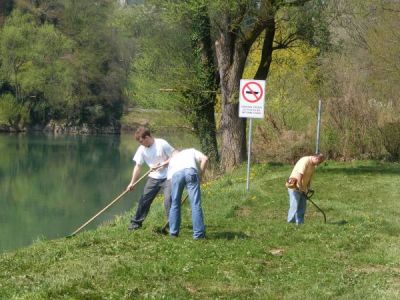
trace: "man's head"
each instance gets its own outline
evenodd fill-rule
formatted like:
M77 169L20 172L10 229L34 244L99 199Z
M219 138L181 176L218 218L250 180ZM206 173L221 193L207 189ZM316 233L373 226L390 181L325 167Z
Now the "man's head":
M142 145L146 147L150 147L154 142L154 141L153 137L152 137L149 129L142 126L138 128L135 133L135 139Z
M320 154L314 154L311 159L313 164L315 165L319 165L321 163L325 160L325 158L323 154L319 153Z

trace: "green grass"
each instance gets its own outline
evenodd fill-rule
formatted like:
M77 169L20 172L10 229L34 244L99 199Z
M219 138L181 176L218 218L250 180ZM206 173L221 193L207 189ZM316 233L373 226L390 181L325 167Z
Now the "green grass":
M0 299L139 299L144 298L189 299L400 299L400 217L399 185L400 165L371 162L338 163L328 162L317 168L313 186L316 191L313 200L327 213L328 223L324 225L322 216L312 205L308 206L305 225L299 227L285 222L288 202L284 181L292 168L287 165L252 165L250 191L245 193L246 179L244 167L203 186L203 202L208 239L194 242L191 238L191 226L188 205L183 208L183 224L181 237L174 239L155 233L154 229L161 227L164 223L161 200L157 199L143 229L134 233L126 231L129 215L122 216L94 231L83 232L72 238L37 242L30 247L0 256Z
M153 130L160 130L174 128L182 128L191 129L191 128L187 121L180 112L173 111L159 110L153 109L155 110L145 109L136 108L131 111L123 115L121 122L123 130L130 129L135 129L141 125L150 127Z

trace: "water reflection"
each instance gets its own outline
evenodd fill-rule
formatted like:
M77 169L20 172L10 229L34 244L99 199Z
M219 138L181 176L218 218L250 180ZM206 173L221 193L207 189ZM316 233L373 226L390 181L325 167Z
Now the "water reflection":
M63 136L41 135L0 135L0 252L14 249L28 245L35 239L39 237L44 237L49 239L68 235L106 205L123 191L129 182L133 166L132 156L137 146L131 135L115 136ZM106 220L112 219L115 215L131 209L133 205L133 199L137 199L143 186L138 185L134 192L127 195L87 227L93 228ZM178 136L172 139L171 144L175 143L177 147L192 145L192 142Z

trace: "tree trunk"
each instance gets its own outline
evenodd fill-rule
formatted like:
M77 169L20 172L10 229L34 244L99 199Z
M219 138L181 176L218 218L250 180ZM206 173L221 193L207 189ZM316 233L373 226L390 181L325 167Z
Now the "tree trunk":
M275 35L275 22L274 18L271 18L267 24L265 31L265 33L260 63L257 71L254 78L258 80L266 80L267 76L269 72L270 65L272 61L273 43Z
M210 28L211 28L207 7L202 6L198 8L197 13L193 16L192 25L193 34L192 39L192 47L196 58L196 62L194 70L199 81L203 83L200 90L194 91L189 91L186 96L190 102L194 100L194 105L190 105L191 110L188 113L191 122L200 141L202 151L209 157L212 163L219 163L219 158L216 134L215 109L216 95L216 91L218 87L218 83L212 45Z
M216 127L214 110L215 104L215 94L208 94L199 102L204 105L201 107L194 107L195 121L193 123L196 133L199 138L202 151L207 155L212 163L219 163L219 158L216 134Z
M0 26L2 26L6 17L10 14L13 8L14 4L12 0L0 0Z
M127 0L118 0L120 6L123 7L127 6Z
M222 134L221 157L221 168L224 170L229 170L246 160L246 119L238 117L238 109L240 81L250 49L253 44L263 31L270 25L269 30L274 32L273 12L274 13L272 1L265 0L260 2L256 21L249 26L243 26L242 22L247 23L246 15L249 11L247 5L239 5L239 9L231 16L229 10L218 17L218 35L215 44L218 67L220 78L222 114L221 127ZM272 39L265 44L269 47L268 53L263 53L264 62L268 62L268 68L271 60ZM268 36L272 36L269 32Z
M242 141L246 141L246 119L238 117L238 103L228 103L222 106L221 130L222 134L221 153L221 168L224 170L230 170L244 161L246 157L246 143Z
M255 79L265 80L268 74L270 65L272 60L273 45L275 33L275 14L280 7L287 6L300 6L310 0L295 0L288 3L281 1L264 0L259 2L256 13L242 2L232 11L224 10L218 16L215 20L217 32L215 47L217 61L220 80L222 113L221 126L222 135L221 156L221 168L224 170L229 170L246 160L246 119L239 118L238 111L240 81L250 49L262 32L265 32L261 59L259 67L255 75ZM294 42L293 37L285 40L288 43ZM255 22L249 22L252 18ZM283 47L288 45L280 45Z
M246 60L249 51L249 47L235 33L226 29L220 31L220 35L216 43L216 53L220 78L222 114L221 121L221 131L222 135L221 146L221 170L229 170L243 162L246 158L246 119L239 118L238 111L240 80L243 73ZM229 23L229 17L225 16L227 27Z

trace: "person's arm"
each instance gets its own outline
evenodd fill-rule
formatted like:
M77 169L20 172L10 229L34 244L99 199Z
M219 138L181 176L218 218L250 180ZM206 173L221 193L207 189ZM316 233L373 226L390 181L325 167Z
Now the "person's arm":
M297 186L300 191L304 192L305 190L303 186L302 187L302 182L303 174L299 173L298 173L296 177L297 177Z
M162 162L157 164L157 165L153 167L154 170L162 168L168 166L169 163L172 157L173 156L178 152L177 150L173 150L170 156L166 160Z
M297 162L294 167L291 175L290 176L295 178L297 179L297 183L296 185L298 189L301 192L305 192L307 187L303 186L303 181L304 175L306 172L307 166L308 160L309 162L309 157L305 156L300 159Z
M202 179L208 162L208 157L204 155L202 155L202 158L201 156L199 165L200 171L200 182Z
M307 172L308 176L307 175L308 182L304 184L305 185L301 187L301 191L305 193L306 193L309 191L314 170L315 167L311 159L306 165L305 163L304 168L302 174L300 174L302 179ZM304 183L301 181L302 185ZM310 173L311 171L311 175Z
M141 171L141 165L137 164L136 164L134 168L132 173L132 177L130 182L128 186L127 185L127 190L132 191L133 191L134 187L134 185L138 179L140 175Z

